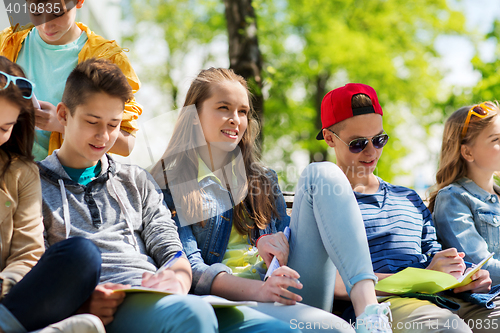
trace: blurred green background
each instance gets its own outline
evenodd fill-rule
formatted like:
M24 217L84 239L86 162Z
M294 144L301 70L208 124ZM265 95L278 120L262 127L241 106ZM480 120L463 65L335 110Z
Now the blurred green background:
M248 79L254 93L263 130L261 138L264 162L278 172L284 190L292 191L302 169L311 161L335 160L334 152L323 142L313 139L320 128L319 108L323 96L330 90L350 82L360 82L374 86L384 111L384 128L391 138L378 165L377 174L388 181L415 188L422 194L433 184L441 141L442 125L447 116L460 106L497 99L500 93L499 59L500 5L498 0L426 0L410 1L388 0L122 0L121 45L130 49L129 56L144 85L136 99L146 107L140 122L151 122L158 116L181 107L190 82L202 68L213 66L231 67Z

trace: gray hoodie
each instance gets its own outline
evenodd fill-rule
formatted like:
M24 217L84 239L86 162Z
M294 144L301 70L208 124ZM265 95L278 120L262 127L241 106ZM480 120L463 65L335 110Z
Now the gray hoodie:
M147 271L153 273L183 247L177 233L177 229L169 210L164 203L161 190L148 172L137 166L117 163L107 154L101 160L102 170L98 177L85 186L71 180L59 161L56 150L39 164L42 187L44 225L47 246L73 236L81 236L91 240L97 245L102 254L102 262L101 283L110 282L141 286L142 273Z

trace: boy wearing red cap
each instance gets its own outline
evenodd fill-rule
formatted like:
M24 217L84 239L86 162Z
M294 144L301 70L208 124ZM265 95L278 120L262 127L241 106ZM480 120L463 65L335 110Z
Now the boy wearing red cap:
M430 212L416 192L407 188L390 184L375 175L374 171L383 149L389 138L384 131L382 119L383 112L374 89L364 84L351 83L333 90L324 97L321 108L322 130L317 136L318 140L324 139L327 144L335 149L337 164L347 177L353 190L363 217L374 271L378 278L382 279L407 267L423 268L445 272L457 277L461 276L465 269L463 254L452 248L442 251L437 239ZM456 332L472 332L466 323L470 319L482 321L483 325L474 327L474 332L488 332L493 326L487 324L499 320L492 317L492 311L454 297L450 298L461 305L459 311L452 311L439 307L428 301L394 296L389 298L393 317L393 332L440 332L444 330ZM486 270L481 270L473 276L473 282L454 291L488 292L492 283ZM341 283L337 283L335 293L336 298L348 299Z

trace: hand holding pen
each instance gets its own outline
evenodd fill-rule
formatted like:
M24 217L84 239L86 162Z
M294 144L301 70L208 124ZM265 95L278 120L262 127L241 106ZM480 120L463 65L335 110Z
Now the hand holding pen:
M182 255L183 251L179 251L161 267L157 271L155 274L147 273L147 272L143 274L142 286L144 287L166 291L174 293L187 293L182 286L177 276L175 271L168 269L172 267Z
M270 267L274 257L277 267L281 265L286 265L288 260L289 253L289 249L288 238L286 235L287 230L287 226L284 231L273 234L265 235L258 238L257 245L256 244L259 254L262 258L268 267Z
M268 280L267 279L274 271L280 267L280 264L278 260L277 256L274 256L271 262L268 267L264 280ZM286 238L287 243L288 242L290 235L290 228L287 226L286 226L283 233ZM286 253L287 257L288 257L288 251ZM284 264L286 264L286 260L285 262ZM286 258L287 261L288 258L287 258ZM288 249L288 245L287 248Z
M179 251L171 258L161 267L160 267L154 275L158 275L160 273L164 270L171 267L182 255L183 253L183 251Z

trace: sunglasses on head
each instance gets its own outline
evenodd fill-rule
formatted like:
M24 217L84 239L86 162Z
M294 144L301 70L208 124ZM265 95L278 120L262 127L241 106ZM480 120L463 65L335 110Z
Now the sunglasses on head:
M466 119L464 125L462 132L462 138L464 138L467 132L471 117L473 115L477 116L479 118L485 118L489 113L491 110L492 112L495 107L495 105L491 102L483 102L483 103L475 105L468 111L468 114Z
M1 89L6 89L11 82L20 89L22 95L25 99L29 99L33 96L34 83L25 78L10 75L4 72L0 71L0 83Z
M351 153L359 153L365 149L369 142L369 138L357 138L347 143L340 138L336 133L329 129L328 130L332 133L341 141L348 146ZM371 138L371 141L375 149L379 149L383 148L387 144L389 137L387 134L383 133L382 134L376 135Z

